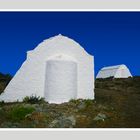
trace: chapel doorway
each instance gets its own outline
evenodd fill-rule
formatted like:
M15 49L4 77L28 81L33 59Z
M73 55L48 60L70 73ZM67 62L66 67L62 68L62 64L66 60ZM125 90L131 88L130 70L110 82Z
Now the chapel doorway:
M76 99L77 95L77 76L77 63L75 61L65 60L48 60L46 64L46 68L45 83L45 100L53 103L53 102L57 103L62 102L66 102L70 100L71 99Z

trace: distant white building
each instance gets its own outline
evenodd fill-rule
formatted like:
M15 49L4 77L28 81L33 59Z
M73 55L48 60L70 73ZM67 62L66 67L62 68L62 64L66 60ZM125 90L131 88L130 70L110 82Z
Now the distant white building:
M24 97L29 96L35 95L37 96L44 97L47 102L52 103L61 103L69 101L71 99L79 99L77 98L86 99L94 99L94 57L88 54L78 43L71 39L61 35L59 35L46 40L41 43L33 50L27 52L27 58L26 60L8 85L5 90L0 96L0 100L4 100L6 102L22 101Z
M127 65L122 64L122 65L111 66L107 67L103 67L98 73L96 77L97 78L106 78L110 77L119 78L125 78L132 77L132 76L129 70L126 66Z

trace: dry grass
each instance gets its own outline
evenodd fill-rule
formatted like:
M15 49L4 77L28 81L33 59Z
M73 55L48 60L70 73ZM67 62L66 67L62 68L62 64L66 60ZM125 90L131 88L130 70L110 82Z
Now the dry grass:
M72 100L68 103L64 103L59 105L54 104L50 104L43 102L31 103L33 102L19 103L0 103L0 127L6 127L13 128L11 127L28 128L42 128L46 127L46 128L51 126L55 127L63 127L86 128L140 128L140 77L133 77L135 78L121 79L102 79L96 80L95 87L95 100ZM1 92L5 88L6 84L2 84L4 83L3 77L0 81ZM70 118L75 120L70 120L69 121L69 116L73 116ZM98 116L104 117L97 120ZM34 102L34 97L33 100Z

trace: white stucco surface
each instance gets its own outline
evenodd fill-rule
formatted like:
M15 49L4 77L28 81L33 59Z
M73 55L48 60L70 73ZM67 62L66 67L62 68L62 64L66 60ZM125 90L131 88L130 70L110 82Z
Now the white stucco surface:
M122 65L111 66L107 67L103 67L98 73L96 77L97 78L106 78L110 77L119 78L125 78L132 77L132 76L129 70L126 65L122 64Z
M62 60L63 61L55 60L51 60L47 62L46 69L46 73L45 90L45 99L50 102L58 102L56 103L66 102L70 99L75 99L77 96L77 63L76 63L72 61L68 61Z
M6 102L22 101L25 96L29 96L34 95L44 97L46 101L53 103L60 103L69 101L71 99L76 99L80 98L85 99L94 99L94 57L88 54L78 43L71 39L61 35L59 35L45 40L41 43L33 50L27 52L27 58L15 75L14 77L8 85L5 90L0 96L0 100L4 100Z

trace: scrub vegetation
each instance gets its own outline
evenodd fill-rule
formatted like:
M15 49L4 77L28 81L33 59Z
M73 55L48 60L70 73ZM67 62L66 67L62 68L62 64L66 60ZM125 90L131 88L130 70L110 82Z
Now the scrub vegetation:
M36 104L39 103L39 104L45 102L44 98L43 98L39 96L38 96L34 95L36 96L33 95L29 97L27 95L23 100L24 103Z
M2 93L5 88L12 78L13 77L8 74L4 74L0 73L0 95Z
M45 102L43 98L34 96L26 97L22 103L18 102L12 103L8 103L0 102L0 128L140 128L140 77L132 77L134 78L120 79L114 79L110 78L104 79L100 79L96 80L95 85L95 100L84 100L80 99L76 100L71 100L70 102L61 104L60 105L54 104L50 104ZM1 93L10 80L11 76L0 74L0 81Z

